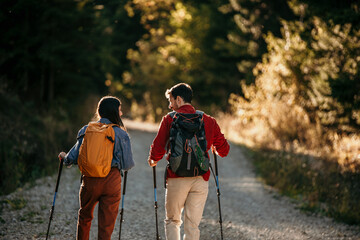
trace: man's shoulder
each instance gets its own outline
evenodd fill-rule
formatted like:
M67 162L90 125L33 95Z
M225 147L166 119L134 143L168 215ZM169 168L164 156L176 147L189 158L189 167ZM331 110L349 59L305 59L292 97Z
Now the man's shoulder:
M170 112L163 116L161 121L160 124L160 128L170 128L168 127L172 125L171 124L173 121L173 112L175 113L177 112L174 111Z
M210 115L206 113L203 114L204 123L207 125L212 124L216 124L217 122L215 118Z
M212 116L201 110L197 109L196 112L197 114L201 114L201 115L205 117L203 118L214 119Z

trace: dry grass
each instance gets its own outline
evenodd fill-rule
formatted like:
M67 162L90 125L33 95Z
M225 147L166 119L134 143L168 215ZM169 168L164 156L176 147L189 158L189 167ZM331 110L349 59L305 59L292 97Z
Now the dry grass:
M217 118L222 130L228 139L234 142L253 148L260 148L283 151L312 156L318 158L337 163L341 166L343 171L350 171L354 172L360 169L360 134L340 134L332 130L323 130L319 124L310 123L305 113L299 108L286 106L286 104L272 103L268 110L267 117L264 117L259 114L255 115L251 113L239 112L235 115L221 113ZM315 168L319 163L314 163Z
M300 108L279 103L269 103L263 102L260 108L256 111L250 111L249 108L243 111L237 111L235 115L221 114L217 117L220 127L228 139L239 144L246 146L257 171L268 185L273 186L284 194L299 200L300 208L309 211L321 213L351 224L360 224L360 135L353 134L349 135L336 133L335 131L325 130L318 124L311 123L304 112Z

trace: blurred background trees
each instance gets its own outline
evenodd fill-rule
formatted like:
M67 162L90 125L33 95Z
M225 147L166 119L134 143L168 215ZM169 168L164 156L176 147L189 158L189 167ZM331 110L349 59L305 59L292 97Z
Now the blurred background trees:
M0 194L8 193L25 182L55 171L57 165L56 156L60 150L69 149L74 142L77 130L93 116L98 99L103 95L112 94L122 98L125 116L134 119L158 122L168 111L164 91L178 82L188 82L194 89L194 106L218 117L228 138L251 147L307 155L338 164L338 172L358 173L360 158L360 72L360 5L358 1L348 0L277 0L273 1L257 0L101 0L42 0L38 1L24 0L13 1L3 0L0 4L0 25L2 32L0 43L0 114L0 153L2 165L0 169ZM308 163L314 168L326 169L322 160L313 160ZM360 199L360 194L350 198Z
M123 71L130 67L126 58L127 49L134 47L136 42L144 31L139 21L140 16L129 17L124 7L127 1L74 1L70 0L42 1L33 2L28 0L10 1L4 1L0 2L0 25L3 31L0 43L1 54L0 61L1 130L0 155L3 166L0 171L0 193L5 193L13 190L25 181L35 178L53 171L56 161L55 157L60 147L67 149L72 143L78 127L88 121L95 111L93 103L97 101L99 96L108 93L108 87L113 79L120 79Z
M251 70L256 80L252 85L242 81L243 95L232 95L230 99L237 121L246 125L248 130L251 124L261 129L261 132L253 131L253 139L264 145L282 149L286 146L292 150L297 147L314 155L320 155L327 151L332 153L339 150L333 145L343 136L354 136L359 133L360 116L359 105L360 80L359 76L360 30L358 22L360 20L356 4L351 5L328 3L334 5L339 13L349 13L350 18L346 20L340 16L332 18L313 15L312 13L321 13L316 4L313 9L311 5L297 1L290 1L289 6L294 14L299 17L292 20L281 19L281 36L277 36L270 31L263 35L268 51L262 55L262 60ZM353 155L345 158L356 159L358 153L352 149ZM354 141L354 146L360 142Z

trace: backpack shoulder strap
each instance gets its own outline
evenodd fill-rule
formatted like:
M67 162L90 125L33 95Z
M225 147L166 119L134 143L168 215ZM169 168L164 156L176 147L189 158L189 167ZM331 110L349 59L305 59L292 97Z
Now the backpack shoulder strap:
M204 112L199 110L196 110L196 114L199 114L201 116L200 121L200 125L203 125L204 121L203 117L204 119Z
M115 138L115 132L114 127L120 127L116 124L111 123L109 124L105 124L108 125L110 128L111 126L112 132L113 130L114 138ZM115 142L115 139L114 140L111 136L107 136L105 137L113 143Z
M199 110L196 110L196 114L200 115L200 123L199 130L203 129L204 133L203 132L204 137L203 135L201 138L204 138L205 135L204 122L204 112Z
M171 118L174 118L177 113L176 111L173 111L167 114L171 116Z
M120 127L118 124L114 124L112 123L110 124L106 124L108 125L112 127L112 128L117 127L121 128Z
M179 120L178 113L175 111L173 111L167 114L173 119L172 125L171 123L172 126L176 125L178 118Z
M77 137L77 141L78 140L84 137L85 135L85 133L82 134Z
M203 111L197 110L196 109L196 114L202 115L200 116L203 117L204 113Z

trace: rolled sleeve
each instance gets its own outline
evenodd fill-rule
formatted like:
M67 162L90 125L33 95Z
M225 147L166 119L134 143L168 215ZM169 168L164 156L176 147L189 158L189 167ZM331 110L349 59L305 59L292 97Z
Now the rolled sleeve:
M225 157L228 155L230 148L230 147L226 139L220 129L220 128L216 122L215 121L214 130L214 136L213 145L215 146L216 150L221 157Z
M79 154L80 147L82 143L87 126L87 125L80 129L77 136L77 141L75 144L66 155L64 160L64 164L68 166L68 165L77 164L77 162Z
M151 144L149 155L149 159L156 161L158 161L162 159L166 152L169 138L169 134L171 125L172 119L169 114L168 116L163 117L162 121L161 121L159 129L157 134L153 141L152 146Z
M133 156L131 146L131 142L129 137L127 133L121 140L122 156L122 160L123 160L121 164L122 165L122 169L126 171L130 169L135 166L134 159L133 161Z
M134 163L133 157L130 138L127 132L119 128L114 128L116 137L115 144L114 157L113 161L114 161L120 164L120 169L125 170L125 171L129 170L135 166L135 161Z

